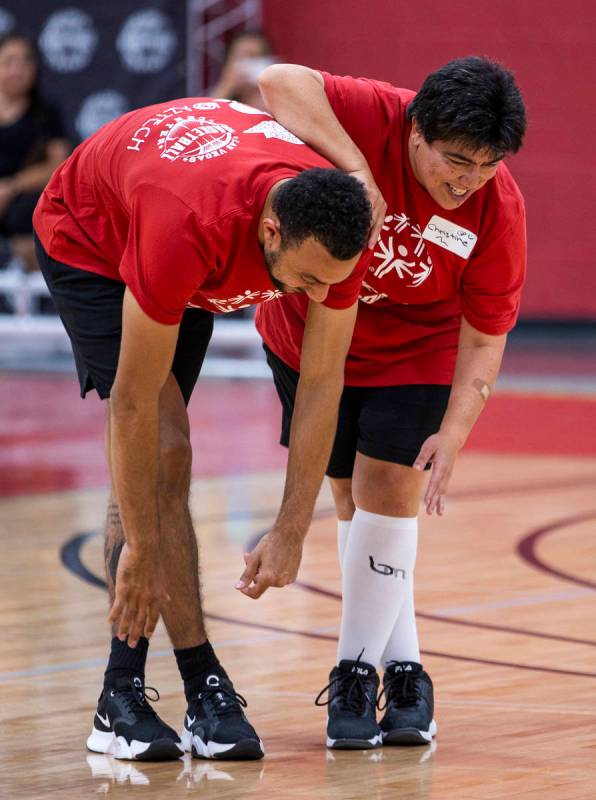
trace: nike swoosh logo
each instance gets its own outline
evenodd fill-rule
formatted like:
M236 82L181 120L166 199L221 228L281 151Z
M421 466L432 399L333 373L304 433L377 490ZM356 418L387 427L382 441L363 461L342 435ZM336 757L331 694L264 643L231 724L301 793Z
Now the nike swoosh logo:
M98 718L106 727L110 727L110 721L108 715L106 714L105 718L100 715L99 712L95 712Z
M190 729L193 724L194 724L196 720L196 716L191 719L187 714L186 717L187 729Z

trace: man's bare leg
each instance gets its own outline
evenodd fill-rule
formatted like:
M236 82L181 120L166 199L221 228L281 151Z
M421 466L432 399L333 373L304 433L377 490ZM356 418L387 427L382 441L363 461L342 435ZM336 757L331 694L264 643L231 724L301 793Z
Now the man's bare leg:
M197 542L188 506L191 475L191 452L189 422L182 395L174 377L170 375L160 395L160 466L159 499L161 543L160 553L154 556L162 559L166 577L166 588L171 600L162 609L162 616L174 648L184 648L198 645L206 641L200 595ZM118 560L125 542L116 499L112 493L108 506L105 535L104 554L107 583L111 604L113 601ZM109 419L106 438L109 442ZM109 462L109 445L107 451ZM112 632L116 633L116 625Z
M192 458L188 417L181 392L175 379L171 374L160 395L160 462L158 496L160 523L160 552L155 556L161 558L166 578L166 591L171 599L162 606L161 613L174 649L174 653L183 682L188 705L182 741L185 749L203 757L254 759L263 757L263 748L260 739L244 715L233 686L207 638L202 614L197 543L188 506ZM112 499L109 505L105 552L108 581L112 598L119 553L125 544L116 502ZM134 649L116 638L112 638L112 653L110 661L121 662L147 652L148 641L142 636ZM213 700L214 686L218 692ZM207 712L203 703L210 704ZM218 717L219 710L225 713Z
M174 649L194 647L204 643L207 637L203 619L200 589L198 547L188 505L190 488L192 456L188 415L181 392L172 374L163 389L160 398L160 459L159 504L161 540L161 557L166 576L166 588L171 600L161 608L163 619Z

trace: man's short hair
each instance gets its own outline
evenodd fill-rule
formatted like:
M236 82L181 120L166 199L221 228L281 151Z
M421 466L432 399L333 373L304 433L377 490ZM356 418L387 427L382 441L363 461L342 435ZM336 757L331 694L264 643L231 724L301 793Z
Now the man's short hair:
M520 91L515 83L513 74L497 63L485 58L472 56L451 61L427 77L419 91L408 107L407 112L410 119L415 118L418 127L428 144L436 140L460 142L476 150L488 149L497 154L515 153L520 149L527 126L525 108Z
M328 250L332 257L339 260L348 260L354 257L366 247L371 221L371 208L363 184L355 178L337 169L311 168L300 173L280 186L273 199L272 207L279 220L283 248L300 246L308 237L313 237Z

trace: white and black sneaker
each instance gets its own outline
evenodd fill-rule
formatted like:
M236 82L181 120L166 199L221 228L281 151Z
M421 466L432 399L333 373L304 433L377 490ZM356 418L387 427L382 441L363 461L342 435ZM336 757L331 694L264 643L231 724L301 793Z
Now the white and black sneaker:
M384 745L405 745L430 744L437 731L437 727L433 718L434 710L433 685L431 679L419 663L406 661L392 661L387 665L383 681L383 689L379 698L379 710L386 711L380 724L382 731ZM385 706L380 705L383 694L385 698Z
M228 676L220 674L209 674L205 679L200 691L195 694L189 702L181 738L184 749L197 758L229 760L247 760L260 759L265 755L262 742L242 711L247 705L246 700L236 692Z
M113 687L104 688L100 696L91 734L86 741L88 749L95 752L112 755L119 759L142 760L171 760L180 758L184 753L183 747L176 731L162 721L148 702L147 690L156 693L150 699L159 700L159 693L151 687L145 687L141 678L137 677L117 678Z
M337 749L372 749L380 746L382 742L381 731L376 719L376 700L379 683L379 678L374 666L358 660L342 660L329 674L329 684L320 692L315 701L315 705L328 705L327 747ZM321 698L328 690L328 698L326 702L321 702Z

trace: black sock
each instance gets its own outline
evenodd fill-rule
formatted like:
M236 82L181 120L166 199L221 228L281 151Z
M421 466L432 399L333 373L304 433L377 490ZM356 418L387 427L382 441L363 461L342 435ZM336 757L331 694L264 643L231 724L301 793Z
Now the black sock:
M121 641L115 636L111 642L111 651L108 664L104 676L104 687L113 687L118 678L127 677L131 678L138 676L144 679L145 667L149 643L148 639L141 636L135 649L128 646L127 641Z
M210 643L206 641L203 645L181 649L173 649L184 686L185 694L188 700L199 691L204 677L210 673L215 673L221 676L227 676L216 655Z

